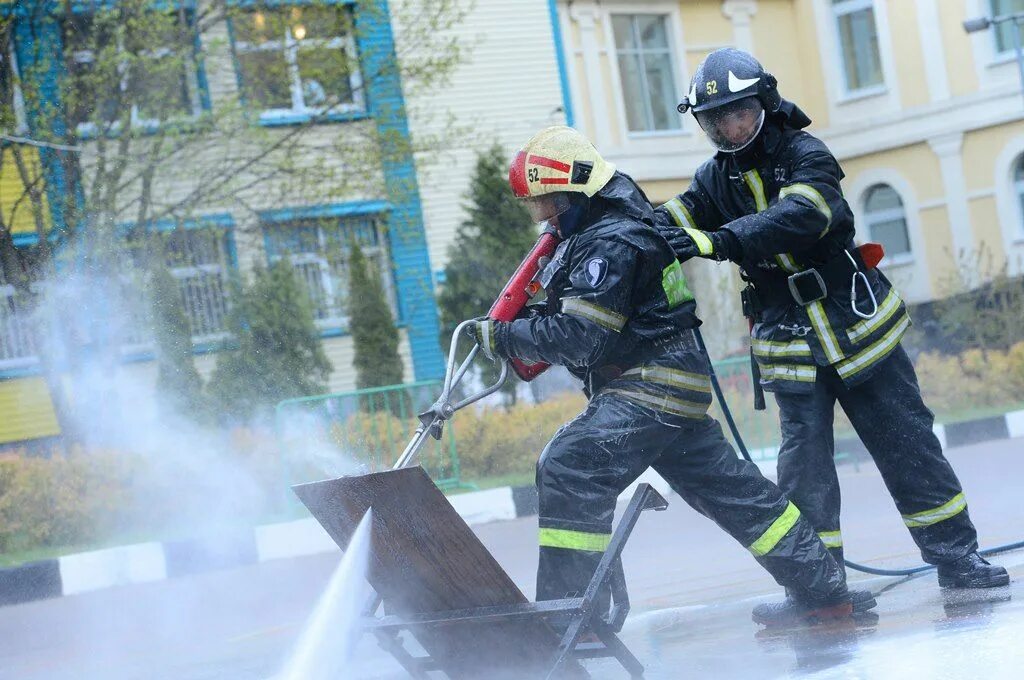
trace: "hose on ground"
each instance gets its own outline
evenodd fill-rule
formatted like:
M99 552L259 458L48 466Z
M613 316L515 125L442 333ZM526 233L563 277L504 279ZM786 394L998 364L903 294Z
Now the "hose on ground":
M707 359L710 379L716 397L724 415L730 431L743 458L749 462L753 462L748 450L735 422L718 380L699 329L695 328L693 332L698 346ZM846 560L845 566L860 572L880 576L908 576L936 569L935 565L928 564L900 569L881 569ZM1024 540L984 549L978 551L980 555L986 557L1024 548Z

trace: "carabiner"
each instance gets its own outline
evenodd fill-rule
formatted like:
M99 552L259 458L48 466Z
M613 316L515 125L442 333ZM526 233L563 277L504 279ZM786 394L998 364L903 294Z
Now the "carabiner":
M870 319L877 315L878 307L877 299L865 274L859 270L857 263L848 250L843 249L850 262L854 269L854 273L851 280L851 309L857 316L863 319ZM858 277L862 280L871 302L873 306L873 311L867 314L860 311L857 305L856 289L857 287Z

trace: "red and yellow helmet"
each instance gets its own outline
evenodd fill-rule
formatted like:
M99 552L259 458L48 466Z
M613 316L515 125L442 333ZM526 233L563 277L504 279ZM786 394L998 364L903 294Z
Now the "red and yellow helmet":
M553 126L543 130L530 139L514 158L509 171L509 182L516 198L534 198L558 192L578 192L592 198L611 179L615 170L614 164L604 160L590 141L577 130L564 126Z

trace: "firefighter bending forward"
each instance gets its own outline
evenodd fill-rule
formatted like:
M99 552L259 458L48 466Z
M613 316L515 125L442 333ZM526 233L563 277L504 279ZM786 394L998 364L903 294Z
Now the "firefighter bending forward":
M656 218L681 259L696 257L738 262L747 283L744 310L753 317L752 344L764 389L774 392L780 411L782 442L778 463L779 485L808 518L839 563L844 563L840 526L840 490L834 462L833 417L838 400L874 460L924 560L937 566L939 584L944 587L990 587L1008 584L1006 569L988 564L977 552L977 539L961 486L932 430L933 416L922 400L913 365L899 342L911 322L900 296L880 271L867 266L854 246L854 219L839 185L844 173L823 142L802 130L812 122L796 105L781 98L775 80L752 55L727 47L711 53L697 69L679 112L691 111L718 152L698 168L688 189L656 210ZM869 592L853 591L855 609L865 609L875 603Z
M682 498L740 542L792 594L799 606L787 620L847 617L852 609L840 568L798 508L751 463L738 459L717 422L706 414L712 397L705 356L699 352L691 329L699 325L693 298L672 248L655 227L653 210L638 185L601 158L589 141L573 128L553 127L537 133L515 157L508 176L515 195L524 201L534 220L556 228L562 242L539 277L548 294L544 304L510 323L484 320L468 328L490 358L512 358L563 365L583 381L589 402L585 410L556 433L539 458L536 477L540 503L537 599L555 599L583 593L610 540L617 496L645 470L652 466Z

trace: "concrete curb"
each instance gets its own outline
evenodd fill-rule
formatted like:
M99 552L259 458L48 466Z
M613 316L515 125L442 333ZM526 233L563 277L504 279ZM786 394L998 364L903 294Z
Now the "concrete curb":
M307 518L246 529L234 529L216 535L187 540L138 544L76 554L0 569L0 606L87 592L122 585L156 582L165 579L269 561L338 551L338 547L314 519ZM534 515L538 512L537 491L532 485L491 489L449 496L449 501L470 526ZM1024 436L1024 414L1023 410L992 417L947 425L935 425L935 431L944 448ZM647 481L665 496L669 493L668 483L650 469L621 495L622 500L630 497L637 484ZM774 475L777 447L749 452L765 474ZM836 451L856 456L868 454L859 440L837 440Z

